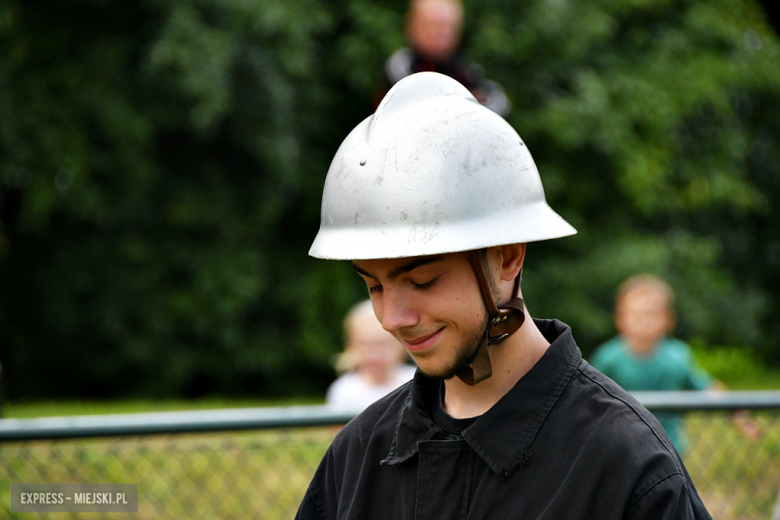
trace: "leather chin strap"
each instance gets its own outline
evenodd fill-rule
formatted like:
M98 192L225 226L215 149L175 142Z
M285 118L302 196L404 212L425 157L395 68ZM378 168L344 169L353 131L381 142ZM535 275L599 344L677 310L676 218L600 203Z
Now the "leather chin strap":
M471 250L467 255L477 279L480 289L489 317L483 340L479 346L471 364L457 375L463 382L470 386L476 385L492 376L492 369L487 346L498 344L502 342L521 327L525 321L524 304L522 298L516 297L522 276L522 269L514 281L513 298L499 309L495 304L486 275L489 269L484 255L480 255L480 250Z

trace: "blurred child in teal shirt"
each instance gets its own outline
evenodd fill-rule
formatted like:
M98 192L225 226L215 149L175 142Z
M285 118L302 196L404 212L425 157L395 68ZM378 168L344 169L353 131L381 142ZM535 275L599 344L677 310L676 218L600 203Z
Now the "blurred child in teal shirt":
M666 336L677 326L674 310L674 294L670 286L663 280L653 275L641 274L627 279L618 289L616 301L615 324L619 335L600 346L593 354L591 364L628 391L702 390L717 387L718 382L696 364L690 347L683 342ZM683 454L688 446L680 425L681 417L679 413L667 412L657 412L656 416L679 453Z

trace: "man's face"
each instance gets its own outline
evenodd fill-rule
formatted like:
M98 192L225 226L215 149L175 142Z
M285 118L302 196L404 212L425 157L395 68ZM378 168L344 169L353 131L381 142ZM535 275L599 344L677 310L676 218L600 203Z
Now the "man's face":
M395 259L355 260L352 266L366 281L376 315L383 327L402 342L422 372L431 377L446 379L453 377L470 363L483 336L487 320L487 315L476 278L465 253L454 253L441 255Z
M456 4L448 0L429 0L421 2L410 14L407 26L407 37L411 46L423 56L436 61L443 61L449 58L456 50L460 42L461 14Z

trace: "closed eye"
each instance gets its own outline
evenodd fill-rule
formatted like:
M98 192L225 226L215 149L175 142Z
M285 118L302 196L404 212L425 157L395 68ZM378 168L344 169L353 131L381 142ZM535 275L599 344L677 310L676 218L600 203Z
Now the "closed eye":
M382 285L378 285L373 287L369 286L368 288L369 294L374 294L382 291Z
M427 289L431 287L436 283L437 279L438 278L435 278L430 281L425 283L420 284L412 282L415 289L418 290L423 290Z

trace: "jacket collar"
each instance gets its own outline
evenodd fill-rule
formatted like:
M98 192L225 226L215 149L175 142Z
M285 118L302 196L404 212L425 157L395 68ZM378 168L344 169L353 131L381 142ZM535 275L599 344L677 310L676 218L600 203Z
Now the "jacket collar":
M557 320L534 320L538 328L551 344L540 360L517 383L504 397L463 432L463 437L470 446L501 479L506 478L513 470L526 464L531 456L529 449L541 426L582 359L568 326ZM438 397L439 382L427 378L418 371L413 381L410 393L400 411L390 452L382 464L393 465L403 463L417 453L419 443L433 438L440 430L431 418L429 411L431 402Z

